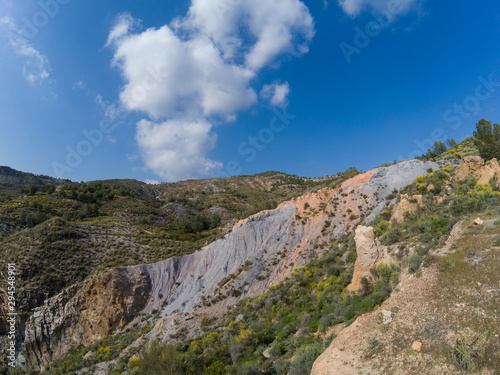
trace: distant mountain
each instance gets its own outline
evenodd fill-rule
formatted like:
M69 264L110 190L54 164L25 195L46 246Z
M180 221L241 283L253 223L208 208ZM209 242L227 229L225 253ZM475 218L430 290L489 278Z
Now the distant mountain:
M60 185L68 181L53 178L48 176L36 175L29 173L18 171L6 166L0 166L0 189L19 189L31 185L35 185L39 187L45 185L51 184L56 185Z

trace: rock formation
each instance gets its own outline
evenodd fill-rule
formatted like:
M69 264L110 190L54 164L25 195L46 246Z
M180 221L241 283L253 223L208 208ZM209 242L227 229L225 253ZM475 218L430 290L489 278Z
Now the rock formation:
M45 301L45 305L37 309L28 322L25 333L25 346L28 363L42 365L65 354L69 348L75 347L81 344L89 345L100 339L105 338L117 329L125 325L145 306L151 286L149 276L139 269L127 268L114 268L92 277L86 284L77 284L67 289L55 297Z
M473 155L464 157L455 172L454 179L458 181L462 181L469 176L469 177L474 178L478 178L480 172L484 165L484 160L479 156Z
M491 179L496 178L497 182L498 181L500 180L500 166L496 158L495 158L491 160L489 164L485 165L482 169L480 174L478 178L478 183L485 185L489 183Z
M455 173L454 179L458 181L463 181L467 177L473 178L478 180L478 182L484 185L488 184L493 177L500 181L500 166L496 158L492 159L489 163L485 165L485 161L479 156L467 156L462 160Z
M355 263L353 278L351 283L347 288L347 290L354 291L359 291L362 286L361 281L364 277L371 278L370 269L381 263L389 263L390 259L385 248L380 243L376 237L372 227L358 226L355 232L355 238L357 255L357 259Z
M417 195L410 197L406 194L402 195L398 204L394 206L392 214L391 221L395 221L397 223L402 223L405 218L405 213L412 214L416 212L418 207L423 205L422 197L421 195Z

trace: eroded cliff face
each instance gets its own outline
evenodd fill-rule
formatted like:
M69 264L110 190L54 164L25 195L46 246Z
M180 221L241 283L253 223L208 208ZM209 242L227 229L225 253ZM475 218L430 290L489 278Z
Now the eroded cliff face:
M216 316L224 313L227 308L244 298L258 295L279 282L295 268L304 265L311 256L332 240L352 229L363 220L369 221L386 206L389 194L406 186L429 169L439 167L436 163L413 160L369 171L345 182L337 189L325 189L309 193L281 205L275 210L262 212L236 224L231 233L191 255L170 259L154 264L112 269L85 282L74 286L48 301L34 313L27 325L25 345L29 367L36 368L60 357L79 344L88 345L139 320L139 314L160 311L160 318L151 332L142 338L147 340L153 337L166 338L184 325L191 330L197 329L202 316Z
M108 336L118 328L123 327L144 308L151 290L150 276L138 269L117 268L108 270L91 278L87 282L74 285L55 297L45 301L45 305L37 309L27 322L25 345L27 363L34 368L40 367L65 354L70 349L79 345L89 345Z

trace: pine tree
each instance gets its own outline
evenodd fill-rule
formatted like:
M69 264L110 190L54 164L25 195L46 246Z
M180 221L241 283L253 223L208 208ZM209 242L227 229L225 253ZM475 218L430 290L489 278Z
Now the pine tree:
M481 119L476 125L477 130L474 133L474 142L479 151L481 157L486 160L490 160L494 158L500 159L500 124L494 124L493 126L491 122L484 119Z

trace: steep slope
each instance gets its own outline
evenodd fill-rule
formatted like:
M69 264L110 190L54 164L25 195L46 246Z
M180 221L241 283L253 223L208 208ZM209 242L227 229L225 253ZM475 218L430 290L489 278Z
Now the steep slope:
M78 287L76 292L66 291L50 300L42 307L37 310L27 325L25 345L29 366L36 368L59 357L80 342L90 343L141 320L141 315L159 311L159 319L154 328L143 338L148 339L154 336L166 337L186 326L193 330L198 327L202 316L213 316L224 313L227 308L243 298L258 295L290 274L293 268L301 266L328 243L347 232L364 219L369 221L393 199L392 193L407 186L417 177L426 174L428 169L438 168L436 163L412 160L387 167L379 168L348 180L336 189L325 188L316 192L311 192L282 204L275 210L262 212L236 224L231 233L191 255L171 259L151 265L133 266L115 270L129 281L122 281L137 291L145 283L129 275L142 275L140 280L147 280L147 302L138 305L142 311L133 313L122 313L119 320L110 325L109 317L113 316L117 306L127 305L127 300L134 295L117 293L112 304L97 301L108 301L106 288L98 288L95 277ZM86 315L67 313L67 305L88 307ZM93 325L84 324L82 319L88 319L89 314L97 318ZM73 326L82 326L83 330L71 330L71 340L66 339L68 330ZM124 308L120 311L130 311Z
M484 160L476 156L465 156L455 171L449 166L421 178L406 189L399 204L394 207L390 231L376 227L380 240L392 246L386 247L394 259L404 260L401 264L407 269L396 291L381 305L379 310L361 316L354 323L340 331L329 347L314 363L311 375L358 374L460 374L473 373L494 375L500 372L499 302L500 236L500 187L494 177L500 170L495 158L485 165ZM408 208L408 195L413 196L418 193L420 204L415 203L411 215L401 215L401 203ZM387 226L389 222L376 219L375 225Z
M499 307L498 270L500 266L500 247L494 245L494 236L500 234L498 226L494 224L498 216L489 217L483 228L475 226L472 219L460 223L461 233L450 242L453 252L425 265L418 277L407 273L397 289L376 311L363 315L351 325L341 331L329 347L314 363L311 375L404 374L462 374L469 373L498 375L500 345L498 315Z

